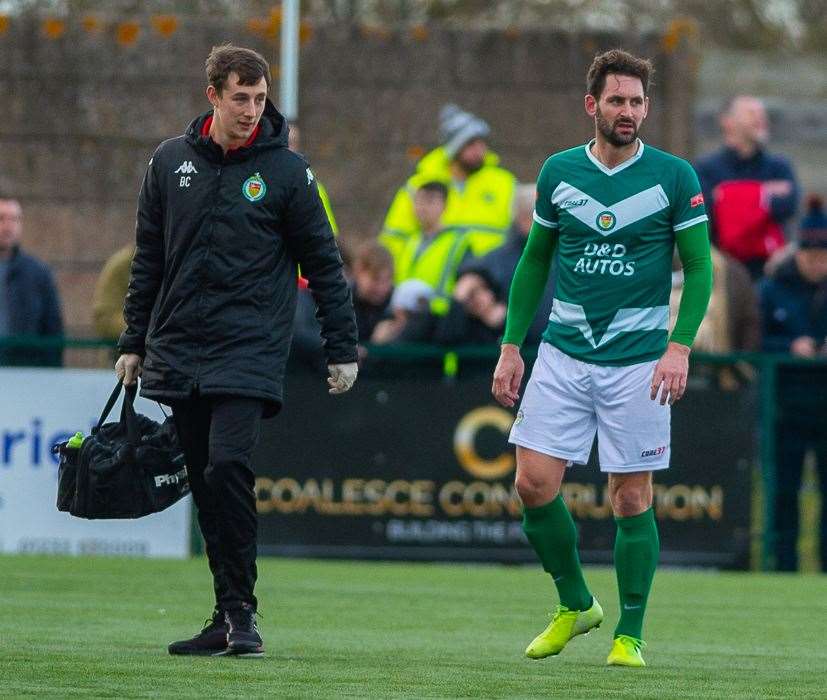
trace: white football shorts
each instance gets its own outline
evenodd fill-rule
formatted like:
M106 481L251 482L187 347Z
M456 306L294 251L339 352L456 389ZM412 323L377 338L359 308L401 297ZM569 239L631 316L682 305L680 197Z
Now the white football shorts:
M631 472L668 469L670 448L670 406L650 399L651 383L656 361L652 361L628 366L603 366L585 363L569 356L547 342L542 342L509 438L511 443L568 461L568 466L587 462L596 434L600 469L604 472Z

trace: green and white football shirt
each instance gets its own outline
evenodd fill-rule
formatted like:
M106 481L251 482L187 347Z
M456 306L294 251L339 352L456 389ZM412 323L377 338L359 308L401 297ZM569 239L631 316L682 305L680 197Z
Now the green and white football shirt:
M675 232L708 220L698 179L691 165L682 159L639 142L637 154L610 170L591 153L592 143L552 155L543 165L538 180L534 221L558 231L558 275L550 322L542 338L568 355L585 362L602 365L628 365L657 359L666 350L672 263Z

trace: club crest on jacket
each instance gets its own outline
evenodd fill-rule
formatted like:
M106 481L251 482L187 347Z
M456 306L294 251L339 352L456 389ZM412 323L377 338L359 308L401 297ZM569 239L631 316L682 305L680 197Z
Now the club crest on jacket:
M256 202L260 200L265 196L267 188L265 183L258 172L257 172L243 183L242 188L243 195L251 202Z

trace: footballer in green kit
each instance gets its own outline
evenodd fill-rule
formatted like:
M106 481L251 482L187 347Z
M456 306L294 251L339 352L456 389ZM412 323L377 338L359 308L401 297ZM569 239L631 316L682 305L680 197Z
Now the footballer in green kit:
M523 530L556 587L560 601L547 628L528 645L526 656L537 659L558 654L572 637L595 630L603 622L603 611L586 584L579 562L576 527L559 492L566 467L586 463L596 434L600 469L608 474L609 494L617 528L614 555L621 609L607 664L642 667L644 613L659 554L659 539L653 507L652 473L670 466L670 406L685 393L690 346L705 313L713 283L706 211L697 176L687 161L644 144L637 135L649 109L650 62L617 49L596 56L588 72L585 110L595 123L595 138L587 144L552 155L545 162L538 177L534 224L512 281L505 334L491 389L499 403L514 407L525 369L519 350L543 292L554 255L558 260L558 278L549 322L509 438L517 447L516 489L524 505ZM668 334L672 262L675 245L684 269L684 288L673 332Z

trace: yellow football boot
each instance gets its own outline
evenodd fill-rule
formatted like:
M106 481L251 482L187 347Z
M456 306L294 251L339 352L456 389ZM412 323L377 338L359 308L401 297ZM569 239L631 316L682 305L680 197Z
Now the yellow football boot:
M584 611L571 610L559 604L548 627L530 643L525 652L527 657L533 659L539 659L558 654L572 638L578 635L587 634L592 630L599 628L604 616L603 611L597 600L593 598L592 606Z
M627 635L619 635L614 639L612 648L607 659L607 665L634 667L646 667L645 662L641 654L641 649L646 645L643 641Z

